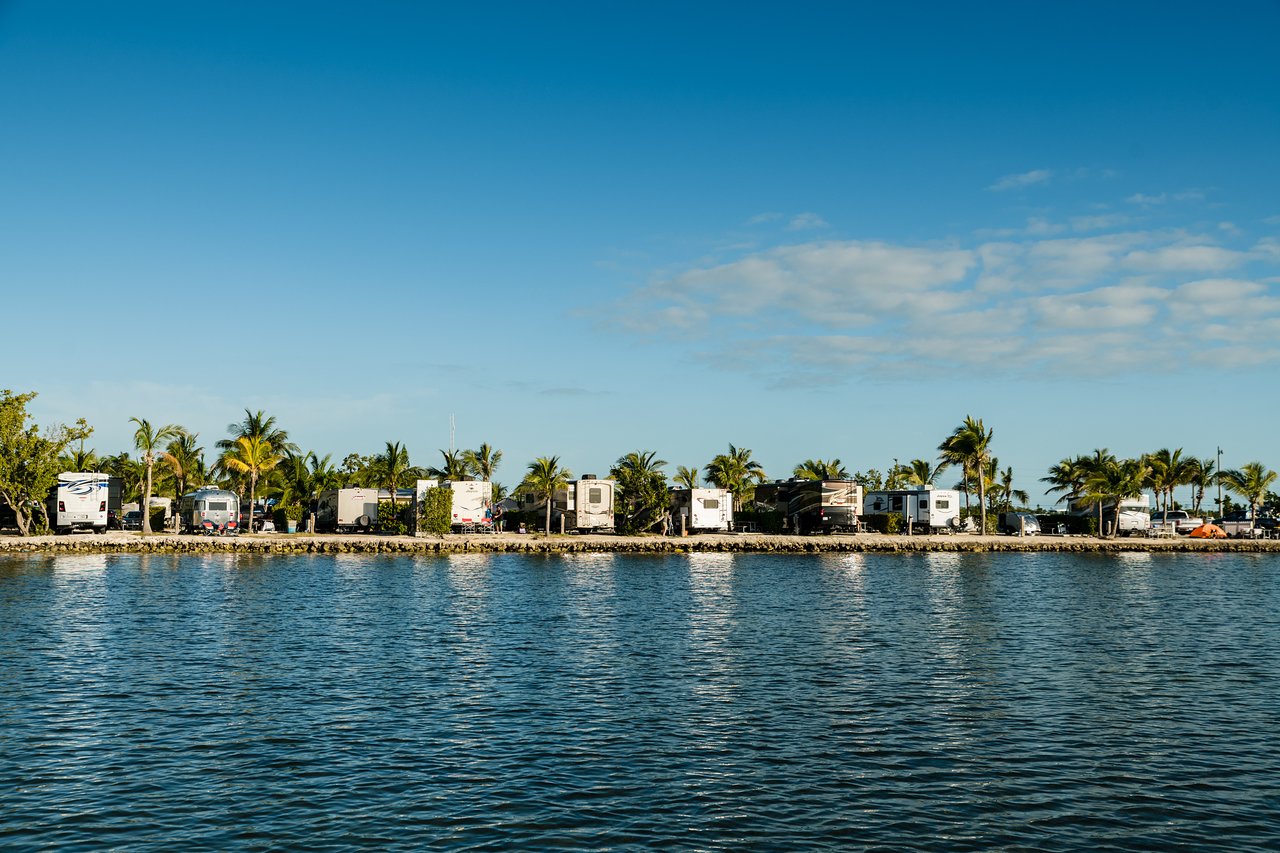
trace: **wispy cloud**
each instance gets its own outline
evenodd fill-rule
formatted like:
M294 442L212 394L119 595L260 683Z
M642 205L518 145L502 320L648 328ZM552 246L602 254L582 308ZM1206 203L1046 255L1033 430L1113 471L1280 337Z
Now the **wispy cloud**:
M786 230L791 231L796 231L823 228L828 227L828 223L818 214L810 212L804 212L793 217L787 225Z
M970 367L1001 373L1072 373L1087 363L1094 372L1162 357L1210 365L1280 361L1280 244L1265 239L1244 250L1219 243L1235 233L1193 234L1175 229L1092 232L1128 223L1122 214L1073 219L1069 230L1057 225L1023 229L1017 237L931 244L852 240L814 241L759 250L661 275L627 299L624 323L668 335L727 368L752 371L781 384L836 382L861 371L883 376ZM1229 317L1241 328L1237 336L1222 332Z
M1052 170L1042 169L1038 169L1025 172L1005 175L986 188L990 191L1001 192L1015 190L1049 182L1053 176Z

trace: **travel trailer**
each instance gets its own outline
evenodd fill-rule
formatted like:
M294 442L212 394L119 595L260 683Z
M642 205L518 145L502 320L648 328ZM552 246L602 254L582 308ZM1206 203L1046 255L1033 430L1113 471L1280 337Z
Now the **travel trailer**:
M485 481L444 481L440 487L452 489L451 525L456 532L478 525L485 526L492 526L492 483Z
M101 533L107 531L109 506L110 476L103 473L69 473L59 473L57 486L50 490L48 501L48 515L51 528L58 533L68 532L78 529L86 529Z
M671 488L670 493L673 528L675 532L723 532L733 529L733 501L731 493L727 490L715 488Z
M612 530L616 524L614 519L616 486L615 481L599 479L593 475L583 475L580 479L570 481L564 489L557 490L553 496L552 515L553 526L559 524L559 519L563 518L564 529L582 532Z
M757 507L767 512L782 514L784 529L799 534L816 533L857 532L863 504L862 486L853 480L810 480L793 479L756 486L755 499Z
M867 515L883 514L900 516L904 522L903 531L926 533L951 530L959 528L960 508L960 495L957 490L939 489L930 486L901 489L868 491L862 504Z
M235 492L210 487L199 489L182 497L179 504L180 523L183 530L188 533L197 532L233 533L238 531L240 500Z
M377 521L379 500L390 500L390 494L387 490L374 488L344 488L324 491L319 495L316 513L316 531L321 532L332 532L369 531Z

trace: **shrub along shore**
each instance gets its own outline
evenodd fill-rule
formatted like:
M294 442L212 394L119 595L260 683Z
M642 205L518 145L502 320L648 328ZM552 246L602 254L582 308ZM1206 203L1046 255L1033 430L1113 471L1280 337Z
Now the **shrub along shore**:
M967 535L901 536L877 534L806 536L744 534L734 535L650 536L508 534L454 535L427 537L360 535L259 534L230 537L118 533L31 537L0 536L0 553L191 553L310 554L605 553L676 553L699 552L740 553L1048 552L1110 553L1129 552L1280 552L1280 540L1225 540L1121 538L1107 539L1079 536L1042 536L1028 537Z

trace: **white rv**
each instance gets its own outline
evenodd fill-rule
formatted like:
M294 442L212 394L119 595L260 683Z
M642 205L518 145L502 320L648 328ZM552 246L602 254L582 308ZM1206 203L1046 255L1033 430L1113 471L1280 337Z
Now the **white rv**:
M460 531L475 526L492 526L492 483L485 481L446 481L440 485L452 490L451 526Z
M60 473L57 485L50 492L48 499L48 512L50 524L55 532L69 532L76 529L89 529L103 534L107 529L110 480L109 475L101 473Z
M583 475L580 479L570 481L564 489L557 490L553 497L552 515L554 524L563 517L564 529L584 532L614 529L614 520L616 485L615 481L598 479L593 475Z
M1137 534L1146 535L1152 528L1151 503L1150 495L1143 493L1137 497L1124 499L1117 504L1109 501L1103 504L1102 521L1104 531L1127 535ZM1072 514L1097 520L1099 515L1097 502L1075 501L1070 506ZM1178 532L1183 532L1180 526Z
M675 531L702 532L721 532L731 530L733 522L733 502L731 493L727 490L715 488L674 488L670 490L673 527Z
M323 491L318 498L316 516L316 530L327 532L348 532L354 530L369 531L378 519L378 500L390 500L390 493L386 490L374 488L346 488Z
M904 521L904 530L924 533L954 529L959 526L960 506L960 495L957 490L939 489L930 486L903 489L871 491L866 494L863 508L867 514L899 515Z

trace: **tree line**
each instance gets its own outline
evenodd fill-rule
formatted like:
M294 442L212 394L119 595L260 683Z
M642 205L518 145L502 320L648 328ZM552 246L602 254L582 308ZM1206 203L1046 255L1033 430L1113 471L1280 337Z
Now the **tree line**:
M349 487L385 488L392 494L418 479L481 480L493 483L495 503L509 495L495 477L504 453L485 442L475 449L441 450L436 465L415 465L405 444L388 440L381 454L349 454L336 464L331 455L302 450L271 415L246 409L242 420L230 424L207 456L198 434L178 424L159 424L134 416L133 449L103 456L86 445L94 430L84 420L40 430L25 409L36 393L16 394L6 389L0 392L0 501L10 507L22 535L49 529L44 499L62 471L99 471L122 479L125 499L147 506L154 495L178 497L197 488L211 485L234 491L251 502L268 497L285 506L308 505L324 490ZM1234 470L1217 471L1214 462L1164 448L1136 459L1119 459L1103 448L1089 455L1064 458L1041 481L1071 505L1097 504L1100 520L1103 505L1151 491L1167 514L1176 488L1191 485L1197 514L1207 487L1218 484L1247 501L1253 513L1278 502L1270 492L1277 474L1256 461ZM950 468L960 471L954 488L963 493L967 514L979 516L979 531L987 532L988 514L1030 503L1027 491L1015 488L1013 467L1002 467L992 452L994 430L969 415L938 444L936 458L894 462L883 475L878 469L850 472L839 459L804 459L790 471L792 478L816 480L854 479L869 490L934 486ZM619 529L627 534L650 531L662 524L669 507L668 484L695 489L704 483L730 492L736 512L752 506L756 487L769 479L750 449L731 444L702 467L677 466L672 474L653 450L636 450L619 457L608 473L617 484ZM550 531L551 497L574 477L557 456L540 456L528 464L512 494L545 503L545 528ZM150 532L149 513L142 513L143 532Z

